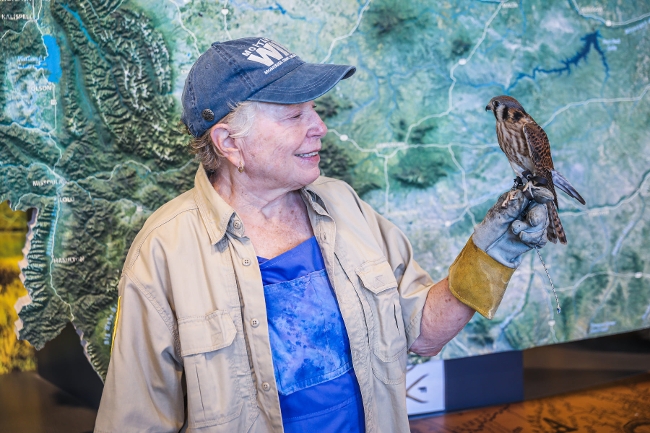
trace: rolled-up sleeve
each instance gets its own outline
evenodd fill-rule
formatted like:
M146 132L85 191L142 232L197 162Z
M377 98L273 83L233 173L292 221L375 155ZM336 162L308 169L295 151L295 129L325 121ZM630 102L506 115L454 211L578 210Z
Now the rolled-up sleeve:
M177 432L182 428L184 421L184 399L182 381L183 368L178 352L177 328L169 312L169 308L160 304L154 295L138 282L126 269L119 286L119 316L117 320L113 348L94 433L165 432Z

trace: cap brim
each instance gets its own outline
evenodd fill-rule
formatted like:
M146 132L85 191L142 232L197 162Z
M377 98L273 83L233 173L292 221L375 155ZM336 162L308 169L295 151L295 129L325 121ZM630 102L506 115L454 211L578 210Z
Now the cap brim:
M247 99L253 101L266 102L282 104L294 104L301 103L316 99L331 90L340 80L348 78L354 74L356 70L355 66L346 65L318 64L304 63L281 78L275 81L253 94Z

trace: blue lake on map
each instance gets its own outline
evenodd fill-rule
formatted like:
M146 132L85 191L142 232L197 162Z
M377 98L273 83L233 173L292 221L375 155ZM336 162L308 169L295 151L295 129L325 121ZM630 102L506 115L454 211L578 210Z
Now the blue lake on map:
M43 40L47 49L48 55L39 66L39 67L47 69L50 73L47 80L53 83L58 83L59 79L61 78L62 72L60 64L60 49L54 37L50 35L44 35Z

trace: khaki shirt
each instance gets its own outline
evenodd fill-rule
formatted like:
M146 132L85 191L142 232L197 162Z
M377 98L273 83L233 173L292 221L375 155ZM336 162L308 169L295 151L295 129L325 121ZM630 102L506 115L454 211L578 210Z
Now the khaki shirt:
M119 315L112 354L94 432L283 432L283 427L271 353L262 280L255 251L239 216L214 190L201 166L195 178L195 187L161 207L147 221L132 244L125 263L119 287ZM432 280L414 261L412 249L404 233L361 200L347 183L322 176L301 191L349 337L353 365L362 395L367 432L408 432L405 383L407 349L419 335L422 311Z

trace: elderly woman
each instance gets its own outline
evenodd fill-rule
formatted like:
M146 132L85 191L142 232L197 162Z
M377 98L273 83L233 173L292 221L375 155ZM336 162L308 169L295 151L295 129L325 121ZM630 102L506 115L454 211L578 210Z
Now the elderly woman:
M489 212L450 269L450 277L435 284L415 261L409 241L400 230L365 204L345 182L319 176L319 153L327 128L314 109L314 100L356 71L350 66L306 63L279 44L265 38L247 38L215 44L197 60L187 78L183 94L182 120L193 137L192 146L200 161L194 188L161 207L150 217L130 247L119 288L119 311L111 360L95 432L409 432L405 400L406 351L434 356L477 312L492 317L522 253L545 242L546 209L515 191L505 207L502 198Z

